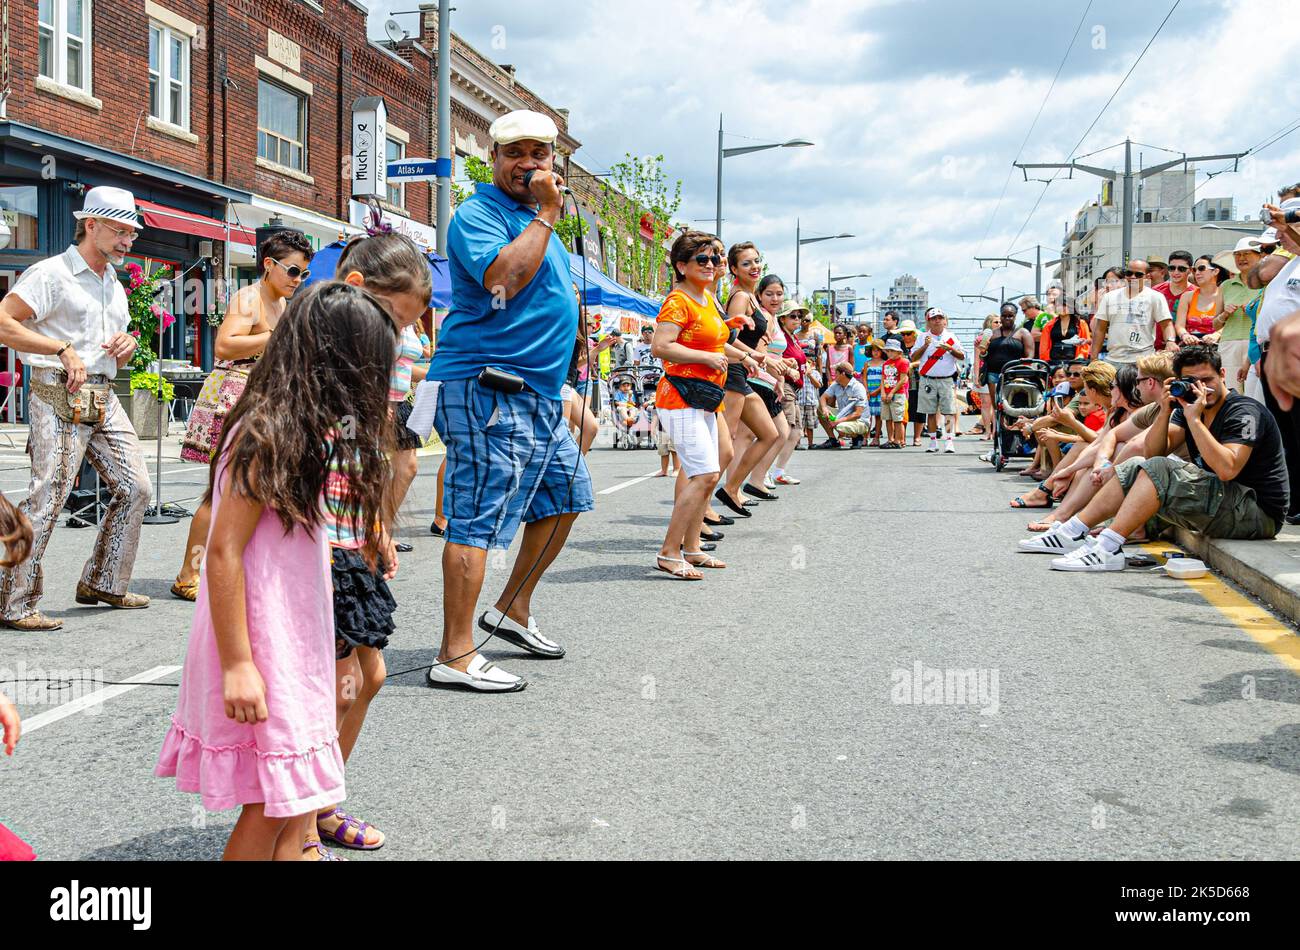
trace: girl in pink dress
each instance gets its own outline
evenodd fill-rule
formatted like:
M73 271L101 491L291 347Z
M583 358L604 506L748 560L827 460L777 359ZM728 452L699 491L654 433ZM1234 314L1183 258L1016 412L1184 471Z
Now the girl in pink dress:
M343 762L336 723L333 602L322 498L333 451L346 451L357 473L341 506L354 525L385 523L390 517L388 452L393 442L387 399L396 339L394 324L373 296L344 284L330 281L294 296L225 427L209 487L213 516L176 710L161 749L156 775L175 778L179 790L199 793L207 810L243 807L225 850L226 860L320 859L317 849L305 855L302 843L318 809L345 799ZM379 538L372 531L363 555L374 564ZM328 438L341 425L345 439Z
M32 539L32 528L27 518L4 497L0 495L0 543L4 549L4 555L0 559L0 567L12 567L26 560L30 554ZM0 744L8 756L12 756L21 735L21 721L17 709L4 693L0 691ZM34 860L36 855L29 845L0 823L0 861Z

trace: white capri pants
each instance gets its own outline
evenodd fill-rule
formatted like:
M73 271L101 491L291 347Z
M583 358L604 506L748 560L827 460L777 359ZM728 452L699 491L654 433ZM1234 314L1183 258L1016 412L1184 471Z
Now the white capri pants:
M720 471L716 413L690 407L682 409L659 409L657 413L677 453L680 467L688 478Z

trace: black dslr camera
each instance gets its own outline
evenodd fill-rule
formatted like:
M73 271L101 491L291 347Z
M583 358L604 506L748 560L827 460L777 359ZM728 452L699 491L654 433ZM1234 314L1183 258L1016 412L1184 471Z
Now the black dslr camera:
M1198 380L1186 377L1181 377L1173 381L1170 385L1170 394L1173 398L1184 401L1195 401L1197 397L1195 387Z

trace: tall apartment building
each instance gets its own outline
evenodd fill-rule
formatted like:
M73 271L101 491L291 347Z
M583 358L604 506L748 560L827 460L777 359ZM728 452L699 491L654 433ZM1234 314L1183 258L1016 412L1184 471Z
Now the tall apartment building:
M929 294L920 284L917 278L909 274L904 274L894 279L887 297L879 301L878 308L881 314L892 310L898 313L900 320L913 320L919 328L924 326L924 314L929 305Z

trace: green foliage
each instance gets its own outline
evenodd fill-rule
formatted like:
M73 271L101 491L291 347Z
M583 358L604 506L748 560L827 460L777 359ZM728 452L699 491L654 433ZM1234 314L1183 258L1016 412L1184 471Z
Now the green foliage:
M124 267L129 276L128 305L129 317L128 332L137 338L138 344L129 365L138 370L144 370L157 356L151 347L158 338L160 320L164 329L170 327L177 318L156 302L160 283L171 274L171 267L166 265L147 275L138 264L130 263Z
M603 190L600 215L608 224L608 236L616 248L619 277L635 290L645 293L652 292L666 280L664 233L680 205L682 184L680 179L670 183L663 172L663 155L641 158L628 153L625 161L615 163L610 170L609 180L613 187L606 185ZM641 223L645 215L661 233L649 242L642 237Z
M131 373L130 382L130 388L132 392L140 389L147 390L162 401L169 402L174 399L174 387L172 383L158 374L137 370Z
M475 183L492 183L493 174L491 165L474 156L467 156L465 162L466 176Z
M583 253L579 242L587 232L588 228L587 223L580 217L571 214L559 219L554 226L554 232L564 244L567 249L574 253Z

